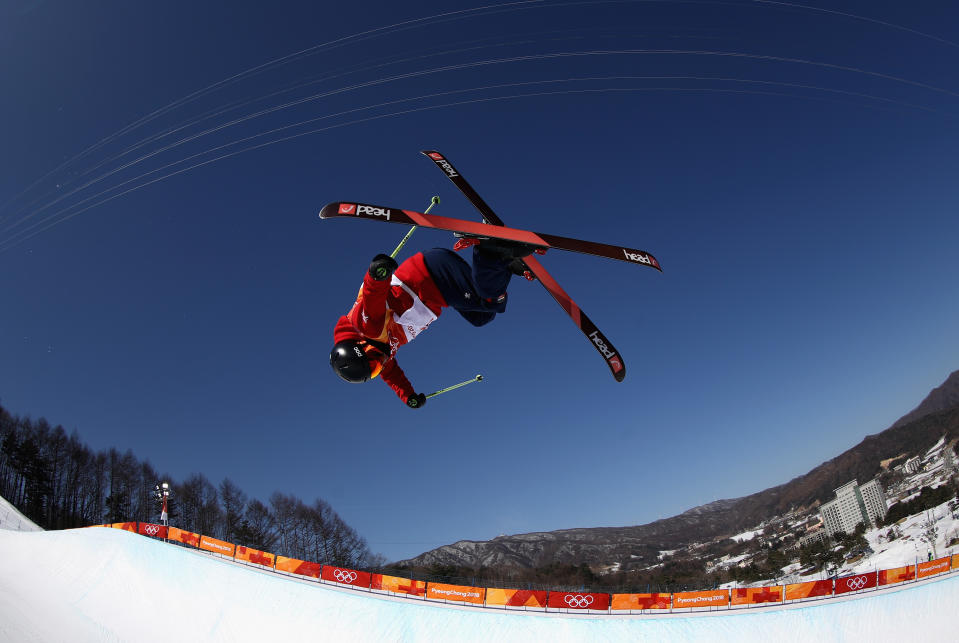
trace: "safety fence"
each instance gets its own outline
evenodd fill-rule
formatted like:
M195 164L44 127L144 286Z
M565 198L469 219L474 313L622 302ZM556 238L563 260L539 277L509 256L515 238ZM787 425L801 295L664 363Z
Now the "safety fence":
M124 522L97 526L124 530L194 548L228 560L306 580L413 599L510 610L605 614L646 614L730 610L787 604L873 591L890 586L917 581L959 569L959 554L899 567L828 579L774 586L666 593L607 593L493 588L453 585L374 573L295 559L245 547L173 527L141 522Z

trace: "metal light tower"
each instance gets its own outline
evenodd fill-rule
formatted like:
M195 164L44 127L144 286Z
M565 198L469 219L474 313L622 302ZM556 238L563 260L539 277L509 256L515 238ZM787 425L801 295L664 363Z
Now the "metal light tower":
M155 486L155 496L157 500L162 502L162 507L160 519L163 526L168 526L168 499L170 495L170 486L168 482L163 482Z

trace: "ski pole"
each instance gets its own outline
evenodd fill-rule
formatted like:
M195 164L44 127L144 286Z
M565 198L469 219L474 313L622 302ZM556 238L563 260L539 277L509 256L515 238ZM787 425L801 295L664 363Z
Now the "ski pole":
M480 381L484 378L480 373L473 378L457 384L451 386L437 391L433 393L426 395L427 400L428 399L436 396L453 390L467 385L476 382Z
M400 251L417 228L417 226L413 226L404 237L390 256L395 259L399 252ZM433 196L429 207L425 210L425 214L428 214L434 205L438 204L440 200L439 196Z

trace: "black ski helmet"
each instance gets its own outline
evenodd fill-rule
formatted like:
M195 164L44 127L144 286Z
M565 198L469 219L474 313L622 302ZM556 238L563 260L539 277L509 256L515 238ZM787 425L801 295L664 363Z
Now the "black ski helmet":
M331 366L338 376L347 382L356 383L362 383L370 380L372 371L370 363L359 341L355 340L343 340L335 344L331 350L330 359Z

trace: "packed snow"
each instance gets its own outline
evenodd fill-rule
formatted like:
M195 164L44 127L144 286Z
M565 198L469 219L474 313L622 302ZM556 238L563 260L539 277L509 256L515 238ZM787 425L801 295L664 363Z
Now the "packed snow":
M121 530L100 528L44 532L0 531L0 641L134 641L138 643L178 641L233 642L275 640L411 641L612 641L819 640L842 641L885 640L953 640L954 634L953 610L959 599L959 574L885 591L783 607L654 616L574 616L449 606L308 582L256 569Z
M39 531L42 529L26 517L4 498L0 496L0 529L4 529L16 531Z
M446 605L311 582L245 566L199 552L119 530L100 528L45 532L0 497L0 641L255 641L285 639L432 641L627 640L633 641L792 640L953 640L951 611L959 598L959 572L849 597L737 611L644 615L568 615ZM835 574L842 576L893 568L959 552L959 505L951 500L934 509L907 517L894 526L868 530L865 535L871 550L865 557L849 559ZM901 499L911 496L921 484L943 483L940 443L928 451L923 467L903 485ZM795 562L777 577L751 585L769 585L823 578L824 572L805 577ZM724 557L720 564L727 567L747 561L748 555ZM735 535L734 540L747 541L762 535L759 528ZM673 551L659 551L661 560L677 553Z

